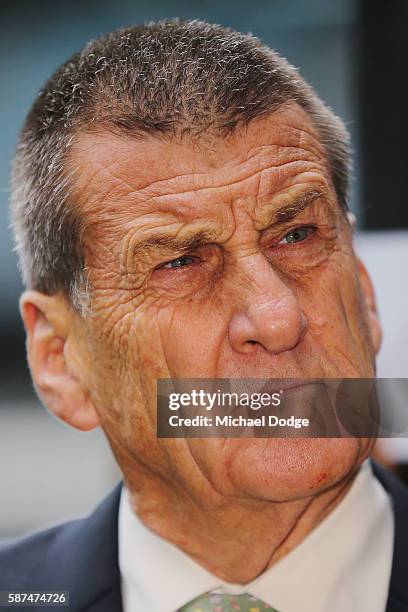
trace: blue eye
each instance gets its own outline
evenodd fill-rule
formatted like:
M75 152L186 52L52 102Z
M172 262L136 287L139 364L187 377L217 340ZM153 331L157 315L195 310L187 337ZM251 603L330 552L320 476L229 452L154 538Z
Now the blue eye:
M303 241L308 238L312 230L312 228L307 227L297 228L297 229L293 230L284 236L279 242L281 244L291 244Z
M184 267L188 265L189 265L195 261L193 257L191 256L183 256L168 262L160 267L163 269L172 269Z

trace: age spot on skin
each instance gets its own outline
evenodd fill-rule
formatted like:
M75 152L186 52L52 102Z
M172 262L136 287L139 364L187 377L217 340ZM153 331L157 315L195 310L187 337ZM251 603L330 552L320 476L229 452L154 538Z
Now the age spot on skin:
M327 477L327 473L325 472L321 472L316 478L315 484L318 485L324 481Z

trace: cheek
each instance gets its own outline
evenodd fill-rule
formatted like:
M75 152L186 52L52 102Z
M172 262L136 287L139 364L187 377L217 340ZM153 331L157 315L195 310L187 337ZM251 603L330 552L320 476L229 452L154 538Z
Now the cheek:
M312 282L308 289L314 287L313 291L307 290L304 295L305 312L307 316L309 325L309 337L315 345L319 347L319 354L326 354L326 359L336 365L339 376L370 376L372 371L374 355L369 337L367 314L363 297L360 288L356 269L353 262L353 255L340 252L330 263L317 279Z
M207 302L190 300L187 304L181 304L161 309L157 316L157 323L162 343L163 358L170 377L175 378L210 378L216 376L216 368L225 334L226 324L221 312L214 308L212 304Z

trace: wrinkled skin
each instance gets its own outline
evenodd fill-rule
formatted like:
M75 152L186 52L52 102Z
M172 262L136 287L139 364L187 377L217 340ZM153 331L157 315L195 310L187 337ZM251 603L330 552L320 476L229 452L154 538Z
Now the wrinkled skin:
M254 439L158 440L156 436L156 378L373 377L380 335L371 286L365 270L353 253L351 229L345 213L339 209L323 150L306 114L294 104L255 122L226 139L208 137L196 143L150 138L135 140L106 133L78 134L70 162L77 168L76 197L84 219L86 255L92 289L92 313L82 320L61 297L25 292L20 304L28 335L28 352L34 380L46 404L63 419L82 430L102 424L132 494L135 509L150 527L180 546L209 569L229 581L247 582L295 546L344 496L361 462L370 453L372 441L364 439ZM240 560L247 541L258 542L256 554L244 568ZM223 552L216 547L215 536L222 542ZM239 523L241 534L237 541L235 528Z

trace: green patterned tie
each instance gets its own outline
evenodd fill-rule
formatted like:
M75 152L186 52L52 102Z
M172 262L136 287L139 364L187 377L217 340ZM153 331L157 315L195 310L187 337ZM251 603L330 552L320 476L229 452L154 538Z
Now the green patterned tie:
M193 600L189 603L181 608L178 612L263 612L267 611L272 612L278 612L276 609L271 607L260 600L248 594L229 595L213 593L209 592L202 595Z

